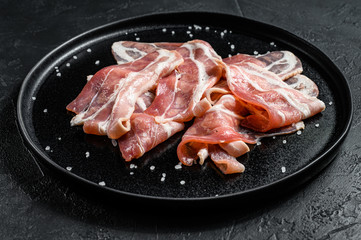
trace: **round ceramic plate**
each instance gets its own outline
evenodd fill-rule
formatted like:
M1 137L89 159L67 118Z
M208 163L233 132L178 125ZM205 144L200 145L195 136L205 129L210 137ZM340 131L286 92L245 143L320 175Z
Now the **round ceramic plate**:
M313 177L333 159L350 126L352 109L350 91L345 79L337 68L326 55L307 42L284 30L262 23L235 16L212 13L187 12L166 14L151 15L119 21L91 30L72 39L60 46L46 56L33 68L24 81L19 95L17 108L18 118L23 136L30 147L44 164L67 179L79 184L89 191L102 191L116 196L158 201L162 200L186 202L193 201L209 201L223 199L247 199L253 196L265 195L271 192L284 193ZM254 54L278 50L290 50L301 59L304 69L303 73L314 81L319 87L319 98L327 104L325 111L305 121L306 128L301 135L294 134L265 139L249 153L238 159L247 167L243 174L224 175L218 171L211 161L206 161L205 165L184 166L180 169L174 168L178 163L176 149L184 131L175 135L140 158L129 163L124 162L118 148L113 146L111 141L105 137L88 135L83 132L81 127L70 127L70 121L73 116L64 109L77 95L85 85L87 75L92 75L102 68L116 63L111 54L112 42L123 40L151 42L184 42L193 39L201 39L209 42L220 56L225 57L239 53Z

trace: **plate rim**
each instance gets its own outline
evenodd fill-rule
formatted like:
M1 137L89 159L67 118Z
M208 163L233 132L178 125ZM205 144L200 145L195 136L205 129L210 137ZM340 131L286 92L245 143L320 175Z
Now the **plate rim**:
M20 132L27 145L38 155L41 161L54 170L73 180L79 181L79 183L87 185L96 190L109 192L117 195L139 199L173 202L195 202L200 202L224 199L231 199L239 197L245 197L258 194L289 182L302 176L306 172L315 167L321 164L320 169L308 178L310 179L317 174L333 160L339 148L349 132L352 123L353 113L352 93L349 85L345 77L339 69L324 52L302 38L288 31L274 25L231 14L217 12L203 11L183 11L181 12L169 12L146 14L122 19L105 24L92 28L73 37L58 46L43 57L31 69L22 82L18 95L16 109L17 122L20 128ZM259 25L284 34L309 48L314 51L314 55L318 55L334 67L332 70L338 76L334 78L342 80L343 89L347 94L345 101L349 103L350 110L346 116L347 120L343 125L342 133L337 140L317 157L309 163L292 173L270 183L250 189L239 192L225 194L220 196L198 197L190 197L184 198L156 196L128 192L105 186L101 186L89 180L67 170L56 163L39 148L32 138L26 126L22 109L23 98L26 93L26 86L31 83L31 77L35 74L37 69L46 63L49 58L67 46L98 31L123 23L142 20L157 17L168 17L175 14L180 15L196 15L200 14L212 16L216 15L222 18L235 18L235 19L248 22L254 25ZM332 158L325 162L321 161L326 158ZM297 185L302 185L307 179Z

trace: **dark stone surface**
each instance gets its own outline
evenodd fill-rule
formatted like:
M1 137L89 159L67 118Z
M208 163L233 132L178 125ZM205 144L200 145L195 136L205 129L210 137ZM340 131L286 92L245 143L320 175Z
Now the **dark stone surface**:
M359 81L361 65L360 43L361 29L361 2L356 0L344 1L295 1L287 0L219 1L215 0L181 1L124 1L100 3L100 1L78 1L61 0L57 1L0 1L0 131L1 135L0 158L0 239L196 239L361 239L361 139L360 135L361 125L361 85ZM215 209L209 209L209 214L198 213L193 208L188 217L179 217L175 210L174 216L140 211L122 206L115 208L90 199L73 190L66 184L46 171L41 171L25 147L18 130L15 109L17 94L23 79L33 66L47 53L65 41L89 29L120 19L149 13L196 10L229 13L272 24L289 31L312 43L323 51L333 60L343 73L351 86L355 108L352 127L336 159L316 178L301 188L275 200L253 206L235 206L231 214L222 214L222 205Z

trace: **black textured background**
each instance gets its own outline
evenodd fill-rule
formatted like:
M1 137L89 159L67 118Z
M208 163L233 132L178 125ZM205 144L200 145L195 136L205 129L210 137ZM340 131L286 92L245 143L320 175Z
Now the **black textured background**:
M60 0L56 1L0 1L0 127L1 140L0 151L0 239L7 239L219 239L361 239L361 151L360 122L361 86L359 82L361 65L361 2L356 0L344 1L296 1L286 0L220 1L214 0L182 1L140 1L142 0L113 2ZM354 105L354 118L351 130L343 145L337 158L314 180L285 196L252 206L235 205L231 213L223 213L222 205L208 210L210 214L198 213L193 208L187 217L179 217L177 212L165 215L154 212L141 211L124 206L107 206L71 190L68 186L48 172L39 170L31 155L25 148L17 128L15 109L17 95L21 84L28 71L47 53L65 41L85 31L112 21L144 14L171 11L192 11L208 11L234 14L274 25L289 31L312 43L330 57L345 75L352 89Z

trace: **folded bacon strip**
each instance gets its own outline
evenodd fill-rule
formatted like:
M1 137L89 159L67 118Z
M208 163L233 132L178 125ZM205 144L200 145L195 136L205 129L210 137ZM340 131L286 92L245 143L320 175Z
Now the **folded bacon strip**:
M184 61L172 74L159 80L155 99L149 107L142 113L132 115L132 130L124 137L119 139L118 144L123 157L127 161L141 156L145 153L177 132L183 129L183 123L192 119L196 108L200 102L205 91L216 83L220 79L223 69L223 64L220 58L209 44L203 41L195 40L183 44L176 51L180 53ZM131 148L129 142L133 142Z
M146 55L143 57L133 62L115 66L108 67L101 70L93 76L76 99L68 105L67 109L78 114L71 121L72 125L79 125L84 124L83 128L85 133L100 135L107 135L112 139L117 139L130 130L130 118L135 109L138 97L142 95L155 87L160 77L167 75L183 62L183 58L178 52L160 49Z
M242 126L261 132L266 132L272 129L283 127L310 117L324 110L326 105L317 98L306 95L292 88L281 80L277 75L263 68L251 63L244 63L237 65L229 65L227 72L227 79L228 85L231 91L246 107L251 114L241 121Z

